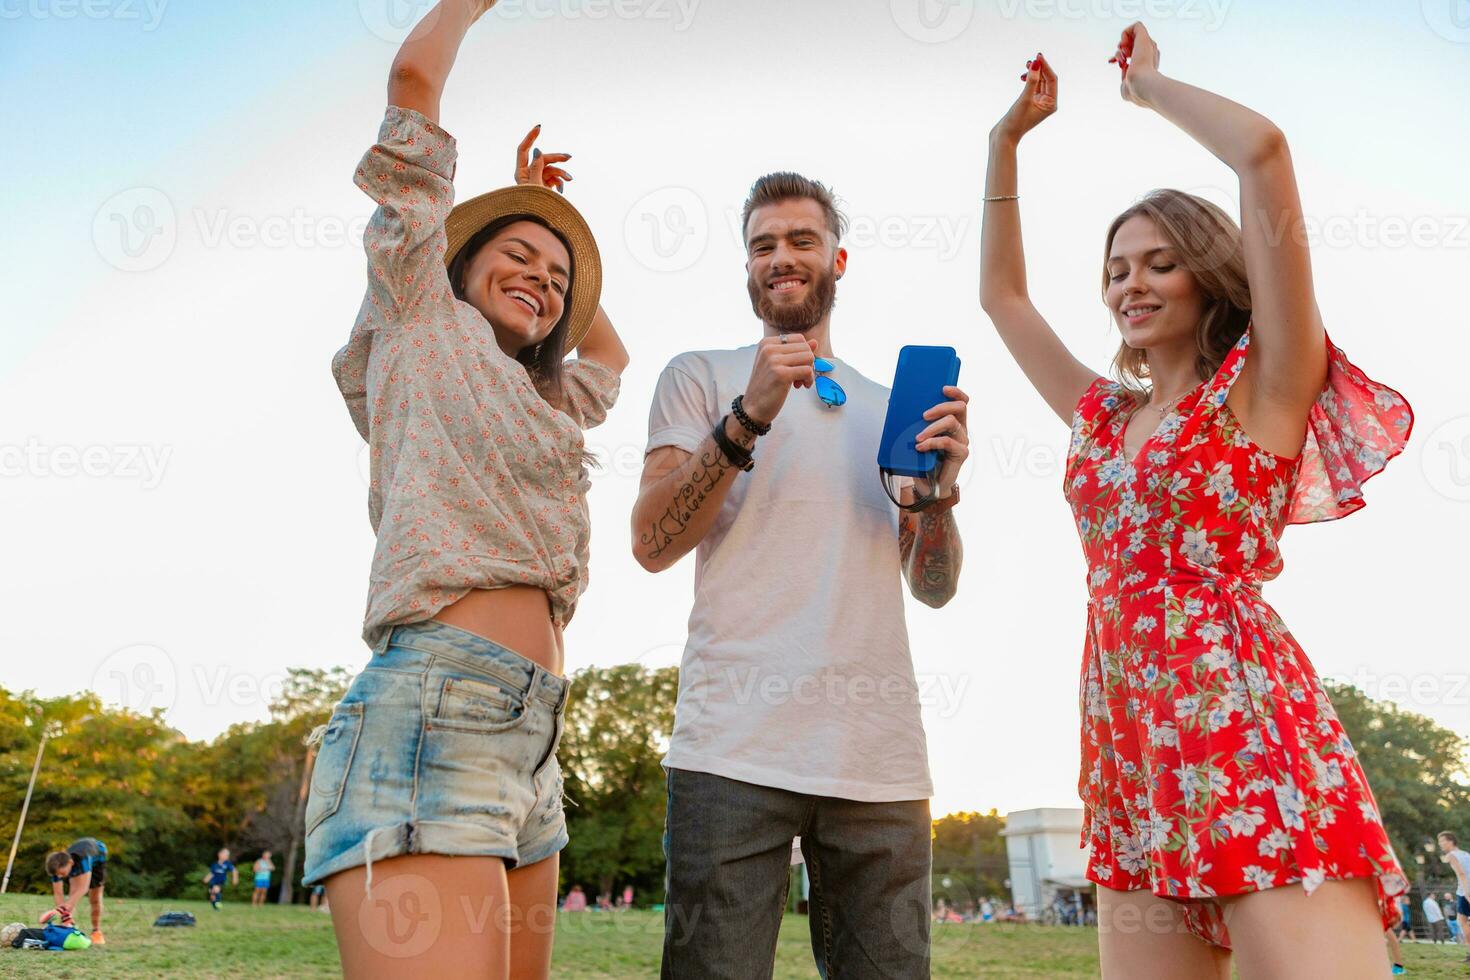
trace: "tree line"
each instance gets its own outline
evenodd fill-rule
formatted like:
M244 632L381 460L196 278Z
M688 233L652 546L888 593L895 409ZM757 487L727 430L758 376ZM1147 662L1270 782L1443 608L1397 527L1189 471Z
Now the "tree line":
M265 849L272 850L284 901L300 900L304 798L312 760L306 736L327 718L351 679L345 670L294 669L271 704L269 721L237 724L210 741L191 741L164 723L161 708L145 715L102 705L91 692L52 699L0 691L0 845L12 839L42 732L51 733L16 858L11 891L47 891L44 854L81 836L100 836L110 847L108 891L122 896L201 897L200 875L220 846L229 847L243 867ZM571 843L561 856L562 891L577 883L593 896L633 886L638 904L662 901L665 782L660 764L672 731L678 669L623 665L575 673L560 753ZM1444 879L1432 838L1447 828L1470 841L1470 802L1465 739L1417 714L1373 700L1349 685L1331 685L1331 697L1367 771L1394 845L1411 878ZM934 872L956 896L1007 896L1003 816L994 811L943 816L934 822Z

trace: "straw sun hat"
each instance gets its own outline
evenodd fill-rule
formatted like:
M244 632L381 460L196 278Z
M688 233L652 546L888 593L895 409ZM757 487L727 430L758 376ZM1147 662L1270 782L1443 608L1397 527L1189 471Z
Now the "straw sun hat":
M602 276L600 256L594 237L585 219L566 198L547 188L528 183L501 188L475 197L456 205L447 217L445 263L449 265L464 245L483 228L502 217L521 215L531 219L538 219L564 238L570 251L572 277L565 349L569 351L580 343L589 330L599 304Z

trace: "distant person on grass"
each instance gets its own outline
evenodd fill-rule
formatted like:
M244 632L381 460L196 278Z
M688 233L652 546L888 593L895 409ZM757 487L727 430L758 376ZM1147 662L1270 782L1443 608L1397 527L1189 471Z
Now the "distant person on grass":
M230 879L232 884L238 885L238 870L235 865L230 859L230 850L226 848L221 848L218 853L216 862L211 865L209 871L202 880L209 886L209 900L214 910L219 910L222 893L226 880Z
M254 889L252 895L252 906L262 906L266 903L268 891L274 866L271 860L271 850L265 850L253 864L254 882Z
M1392 966L1391 975L1401 975L1405 973L1405 969L1402 964L1402 949L1396 927L1386 930L1385 937Z
M1422 902L1422 909L1427 925L1428 936L1437 944L1444 941L1448 934L1444 915L1436 897L1433 893L1426 895Z
M1457 837L1453 832L1445 831L1437 835L1437 843L1446 863L1454 873L1457 881L1455 910L1458 928L1458 940L1470 946L1470 854L1459 847ZM1466 954L1465 961L1470 963L1470 954Z
M51 853L46 860L46 868L51 882L57 910L63 912L62 921L69 921L83 893L88 896L91 911L92 931L90 938L93 945L103 945L105 940L100 928L103 906L103 893L108 852L105 844L96 838L86 837L76 841L65 850ZM67 883L64 894L63 881Z

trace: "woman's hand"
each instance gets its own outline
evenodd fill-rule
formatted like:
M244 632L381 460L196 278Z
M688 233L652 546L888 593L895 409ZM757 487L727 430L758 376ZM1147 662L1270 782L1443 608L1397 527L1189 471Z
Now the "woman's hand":
M1123 98L1140 106L1151 107L1140 91L1150 77L1158 74L1160 55L1158 47L1141 22L1135 22L1124 30L1115 54L1109 61L1119 65L1122 75L1120 91Z
M992 130L993 134L1019 140L1022 136L1056 111L1057 107L1057 76L1039 51L1035 59L1027 62L1027 73L1022 76L1026 84L1016 100Z
M533 184L564 192L564 183L573 179L571 175L555 165L570 160L570 154L560 153L542 154L539 149L533 151L532 146L542 127L537 123L518 146L515 179L516 184Z

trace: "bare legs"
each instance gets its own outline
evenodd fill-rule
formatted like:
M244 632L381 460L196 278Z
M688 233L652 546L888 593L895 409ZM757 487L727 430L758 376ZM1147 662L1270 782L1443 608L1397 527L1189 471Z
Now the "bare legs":
M1402 964L1402 953L1401 946L1396 929L1391 929L1385 931L1385 936L1388 948L1389 956L1392 963L1397 964Z
M1235 965L1242 980L1301 980L1380 978L1390 974L1383 953L1383 932L1372 879L1325 882L1310 896L1297 884L1220 900L1234 950ZM1148 980L1187 976L1229 979L1231 953L1209 945L1187 931L1179 905L1146 892L1121 892L1099 886L1099 940L1103 977Z
M1158 897L1147 891L1122 892L1098 885L1099 947L1103 980L1171 980L1182 977L1230 980L1230 952L1203 941L1187 929L1179 903Z
M100 932L100 926L103 910L103 901L104 885L89 889L88 894L92 929L93 933Z
M374 861L371 898L365 894L366 868L358 867L336 874L326 882L328 898L345 976L353 980L415 976L473 976L498 980L547 978L554 936L558 863L556 856L507 873L502 858L419 854Z
M1388 977L1390 971L1384 959L1382 941L1383 928L1375 894L1375 883L1367 878L1325 882L1310 896L1299 886L1286 886L1223 900L1241 978L1330 978L1345 980Z
M511 978L545 978L549 976L557 913L556 903L559 871L559 854L529 866L517 868L507 873L510 904L512 910L511 935Z

